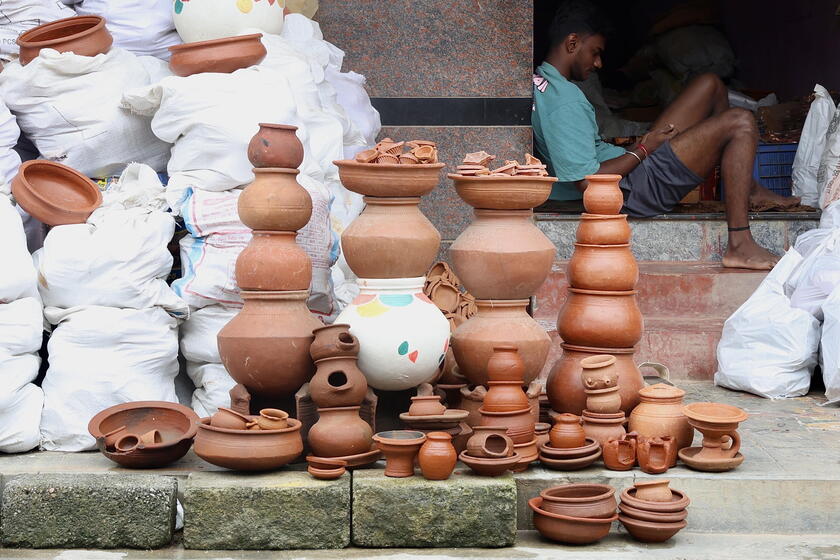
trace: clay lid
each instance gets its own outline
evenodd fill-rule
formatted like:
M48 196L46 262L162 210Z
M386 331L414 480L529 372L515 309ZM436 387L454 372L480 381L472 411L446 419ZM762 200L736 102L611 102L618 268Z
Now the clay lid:
M41 222L51 226L80 223L84 223L92 212L102 204L102 195L96 184L78 171L62 164L46 160L31 160L22 164L12 182L12 192L19 205L30 214Z
M692 403L683 407L683 413L691 419L704 422L715 423L738 423L742 422L748 418L748 414L740 408L730 405L720 403L708 402L700 402L698 403Z
M657 383L657 384L645 387L639 390L639 395L644 398L653 400L664 399L681 399L685 396L685 391L674 386L663 383Z

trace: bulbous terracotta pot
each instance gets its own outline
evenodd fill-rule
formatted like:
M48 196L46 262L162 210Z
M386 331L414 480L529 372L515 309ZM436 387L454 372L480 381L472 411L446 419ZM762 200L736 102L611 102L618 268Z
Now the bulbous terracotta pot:
M531 404L526 394L523 390L520 382L516 381L489 381L487 394L485 395L483 403L483 409L492 412L509 412L521 410L524 408L530 409Z
M576 241L579 243L597 245L617 245L629 243L631 238L631 231L626 214L610 215L603 215L582 213L576 233Z
M246 387L252 395L269 398L274 398L292 395L306 382L310 379L315 369L309 353L309 347L313 339L312 330L322 325L309 311L306 304L309 291L271 292L256 292L242 291L241 295L244 301L243 310L222 328L218 335L218 345L223 364L234 380Z
M482 426L494 426L507 428L507 434L515 444L524 444L530 442L534 439L534 423L529 409L524 409L519 411L507 412L492 412L482 409L480 410Z
M458 455L452 443L452 438L450 434L443 432L431 432L426 434L426 440L421 447L418 453L418 462L424 478L431 480L443 480L448 479L455 467Z
M500 345L493 347L491 356L487 363L487 377L489 381L512 381L517 382L522 386L524 376L525 366L519 353L517 347L510 345Z
M349 332L350 326L346 324L334 323L335 324L320 327L313 330L314 339L310 347L310 354L315 361L327 358L357 356L360 348L358 339Z
M611 388L592 390L586 390L586 410L599 413L615 413L621 411L622 399L619 391L619 387L611 387Z
M296 233L291 232L254 231L252 239L237 258L235 268L237 284L241 290L254 291L297 291L309 289L312 277L312 263L310 257L296 242Z
M576 415L567 413L563 413L556 416L554 425L549 432L549 440L551 447L561 449L570 449L582 447L586 444L585 439L586 436L582 427L580 417Z
M460 371L471 383L483 385L487 382L487 365L495 347L506 344L516 346L525 366L522 382L527 385L538 376L545 362L551 342L546 332L526 311L529 299L518 300L476 300L477 314L456 329L452 336L452 346Z
M638 266L628 244L618 245L590 245L575 243L575 250L567 266L567 272L569 285L575 288L590 290L625 291L634 289L639 278L639 271Z
M377 446L385 456L386 461L385 476L394 477L408 477L414 475L414 463L420 448L426 440L426 436L423 432L404 430L393 430L374 434L373 439Z
M473 429L473 434L467 442L466 449L470 456L486 458L500 458L509 457L513 452L513 441L506 435L507 429L505 426L475 426Z
M691 446L693 439L694 431L683 411L683 399L685 391L663 383L652 385L639 390L640 403L630 412L628 428L647 438L670 436L675 439L678 449Z
M621 410L628 414L639 402L639 391L644 385L643 376L634 361L635 348L594 348L564 344L561 344L563 352L552 368L546 383L546 392L552 409L559 412L568 412L579 415L585 408L586 402L585 388L581 380L581 360L587 357L609 353L616 357L615 368L618 374L617 384L622 401Z
M624 203L623 195L619 185L621 179L621 175L604 174L586 175L587 185L583 196L584 206L588 214L603 214L613 215L619 213Z
M602 449L609 439L613 438L620 439L627 433L624 427L625 417L623 412L612 414L603 414L585 411L581 415L585 436L598 442Z
M341 243L344 256L352 271L360 278L397 278L418 277L424 275L436 258L441 240L439 232L418 208L420 197L384 198L365 197L366 207L342 234Z
M252 165L258 168L298 168L304 160L304 150L302 144L296 135L297 127L283 124L259 123L259 131L252 137L247 150L248 158Z
M636 491L635 497L639 500L658 502L669 502L673 499L673 494L669 486L670 481L666 479L653 479L651 480L645 480L634 483Z
M533 222L533 213L529 210L475 210L475 219L458 237L449 248L452 265L468 292L478 299L506 300L528 298L538 290L550 272L556 253L556 247Z
M310 194L296 180L299 171L295 169L275 168L254 168L255 180L244 189L238 200L238 212L240 219L245 225L254 230L283 231L297 231L306 226L312 215L312 202Z
M326 408L343 407L359 405L364 401L368 386L364 375L357 366L357 359L353 356L338 356L315 361L316 371L309 385L311 398L319 408Z
M372 431L370 425L359 416L360 406L345 406L347 407L323 408L318 409L319 419L310 429L308 436L308 441L314 455L321 457L341 457L359 454L370 451L372 444Z
M408 411L411 416L426 416L441 415L446 412L446 407L441 401L441 397L438 395L429 395L425 396L417 396L411 397L411 404Z
M567 298L558 315L557 324L558 333L565 343L574 345L607 348L626 348L634 346L641 338L644 328L643 318L636 299L637 291L600 291L569 288ZM456 360L458 356L456 348Z
M92 57L109 51L114 39L106 27L105 19L95 15L88 15L62 19L39 25L21 34L16 41L20 48L20 63L24 66L30 62L45 48L53 49L59 52L71 52L78 55Z

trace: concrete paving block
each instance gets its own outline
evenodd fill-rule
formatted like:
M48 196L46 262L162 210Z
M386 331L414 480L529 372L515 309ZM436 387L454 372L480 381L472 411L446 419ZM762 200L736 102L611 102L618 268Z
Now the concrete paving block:
M142 474L26 474L4 480L0 513L0 528L3 546L33 548L156 548L169 545L172 539L175 523L177 482L173 477Z
M219 550L335 549L348 546L350 542L350 516L351 486L349 473L334 481L319 481L304 472L286 472L247 474L228 472L191 474L186 484L184 504L185 511L184 544L186 549Z
M383 470L360 470L353 473L353 544L365 547L475 547L488 548L513 546L516 536L516 486L511 475L495 478L474 476L468 469L461 467L446 481L428 481L419 475L407 478L390 478L383 475Z

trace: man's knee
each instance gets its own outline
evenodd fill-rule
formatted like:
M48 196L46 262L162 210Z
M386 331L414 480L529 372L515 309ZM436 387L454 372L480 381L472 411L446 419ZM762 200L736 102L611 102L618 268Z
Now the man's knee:
M695 77L692 81L690 85L701 90L706 93L709 97L713 97L724 94L726 92L726 88L721 79L715 73L704 73Z
M729 130L733 133L742 133L757 134L758 130L754 114L748 110L740 108L730 108L720 115L725 121Z

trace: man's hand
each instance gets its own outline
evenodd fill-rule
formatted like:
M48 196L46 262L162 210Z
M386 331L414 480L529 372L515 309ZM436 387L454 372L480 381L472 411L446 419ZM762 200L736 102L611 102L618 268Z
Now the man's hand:
M679 132L673 124L669 124L664 129L650 131L642 137L640 144L643 144L649 153L653 153L657 149L664 143L674 137Z

